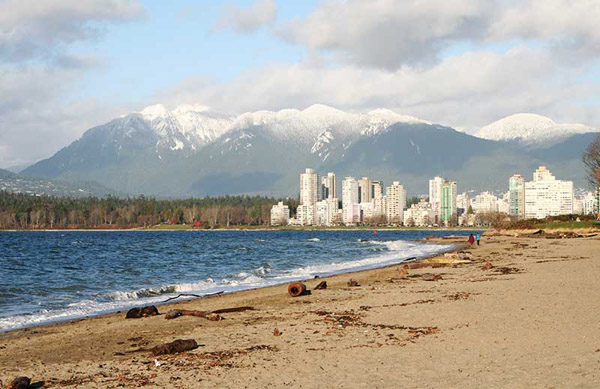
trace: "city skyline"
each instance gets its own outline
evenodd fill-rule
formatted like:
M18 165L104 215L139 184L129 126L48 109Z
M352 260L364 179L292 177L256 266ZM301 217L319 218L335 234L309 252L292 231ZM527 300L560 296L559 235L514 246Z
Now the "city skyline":
M556 179L546 166L540 166L533 172L531 181L526 181L523 176L516 174L509 178L506 190L498 197L487 190L471 197L467 191L458 194L458 183L439 176L429 180L429 195L412 196L419 200L407 205L407 191L399 181L394 181L387 187L380 181L364 176L358 180L352 176L345 177L341 182L341 199L333 196L337 192L335 172L329 172L325 175L321 175L311 168L306 168L304 173L300 173L300 185L299 204L295 217L291 216L290 209L281 202L273 206L271 213L275 225L331 225L384 224L400 226L445 226L474 225L478 215L503 215L517 219L542 219L548 216L570 215L575 214L586 215L598 213L599 193L588 192L575 194L573 182Z

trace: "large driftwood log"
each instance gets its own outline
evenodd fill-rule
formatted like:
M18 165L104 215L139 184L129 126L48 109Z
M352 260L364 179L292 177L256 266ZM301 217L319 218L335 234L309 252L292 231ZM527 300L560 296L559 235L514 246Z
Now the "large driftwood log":
M155 356L167 354L171 354L178 353L195 349L199 346L196 341L192 339L188 339L184 340L183 339L179 339L172 342L160 345L154 347L150 350Z
M211 311L202 311L192 310L178 309L169 311L165 316L166 320L174 319L181 316L192 316L205 318L209 320L217 321L223 320L220 314L246 311L256 309L253 307L247 306L238 307L221 309Z

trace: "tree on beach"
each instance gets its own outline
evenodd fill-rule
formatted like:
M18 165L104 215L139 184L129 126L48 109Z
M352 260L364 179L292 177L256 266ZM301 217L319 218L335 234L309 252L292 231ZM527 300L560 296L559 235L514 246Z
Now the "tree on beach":
M590 144L587 148L582 157L583 162L586 166L587 176L588 180L593 187L597 189L600 185L600 134L595 137L595 138Z

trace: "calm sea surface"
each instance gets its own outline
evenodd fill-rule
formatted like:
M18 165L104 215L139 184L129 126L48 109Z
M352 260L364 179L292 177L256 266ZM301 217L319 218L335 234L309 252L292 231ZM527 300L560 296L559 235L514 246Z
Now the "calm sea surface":
M347 231L199 231L19 232L0 232L0 331L60 320L83 317L149 303L156 303L181 293L205 294L222 291L228 292L355 270L365 269L401 262L410 257L421 257L445 250L451 246L426 244L415 242L429 235L468 235L470 231L379 231L376 235L371 231Z

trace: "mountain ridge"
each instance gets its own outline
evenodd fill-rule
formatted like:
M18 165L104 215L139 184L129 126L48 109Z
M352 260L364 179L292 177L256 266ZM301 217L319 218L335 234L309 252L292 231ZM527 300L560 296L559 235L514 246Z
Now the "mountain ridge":
M335 172L341 178L345 175L367 175L389 182L399 179L416 193L425 193L428 178L441 174L461 181L462 188L488 190L505 188L505 182L512 173L530 174L522 168L534 170L537 164L553 165L558 158L542 151L571 138L555 140L551 145L540 143L535 147L517 140L488 140L421 119L381 109L363 113L348 113L319 103L302 110L256 111L235 116L216 113L204 106L181 106L171 110L161 105L150 106L141 111L126 115L86 131L82 137L47 159L39 162L24 170L26 174L52 179L73 180L92 180L123 193L168 196L193 196L247 193L251 194L292 195L297 191L299 173L306 167ZM583 181L583 173L578 171L581 142L566 143L561 152L569 155L568 163L556 166L555 175L573 175L575 182ZM577 168L575 174L563 170L562 166Z

